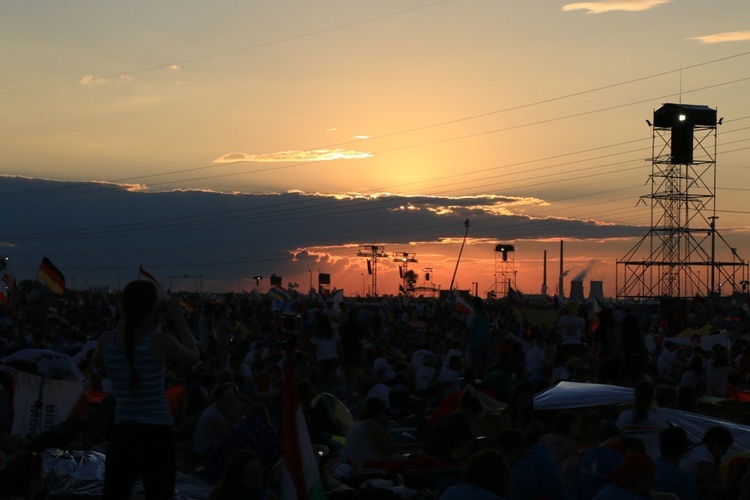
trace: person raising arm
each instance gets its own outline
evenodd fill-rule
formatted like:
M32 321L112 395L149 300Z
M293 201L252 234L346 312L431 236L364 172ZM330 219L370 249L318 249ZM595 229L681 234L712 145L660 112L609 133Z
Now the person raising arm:
M128 284L122 292L122 321L119 329L102 335L92 359L95 366L106 371L112 386L115 402L115 424L108 438L103 498L128 500L135 481L140 473L147 498L173 499L176 468L176 453L173 436L174 422L165 397L165 363L193 364L200 359L200 353L183 313L177 296L171 297L167 304L167 315L176 327L177 337L155 331L158 297L156 286L149 281L137 280Z

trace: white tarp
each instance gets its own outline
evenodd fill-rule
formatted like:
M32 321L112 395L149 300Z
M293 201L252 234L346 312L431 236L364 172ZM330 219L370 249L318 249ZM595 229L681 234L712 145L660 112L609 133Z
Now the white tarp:
M570 382L561 382L534 397L534 407L538 410L559 410L611 405L618 405L632 403L633 397L633 389L624 387L601 384ZM750 427L712 417L670 408L658 408L658 411L666 416L670 423L684 428L693 443L700 442L705 431L711 427L720 426L728 428L734 437L734 444L732 451L745 451L750 449Z
M86 389L86 378L67 355L44 349L24 349L2 359L4 369L12 376L16 383L14 399L14 417L11 433L25 438L32 438L60 424L69 418Z
M595 406L614 405L632 402L633 398L633 389L629 388L611 385L561 381L556 385L534 396L534 408L540 410L555 410L581 408Z
M26 438L32 438L60 424L68 419L85 391L85 382L53 379L19 371L15 371L13 375L17 383L14 402L14 416L12 428L12 434Z
M85 380L85 377L75 363L71 361L70 357L65 354L46 349L21 349L2 359L3 363L11 367L21 371L37 374L41 376L57 379L68 380Z
M710 350L717 344L729 348L727 333L720 333L716 334L699 336L699 345L705 350ZM690 346L694 343L692 337L667 337L662 339L662 344L670 342L680 346ZM645 338L645 344L648 351L652 353L656 350L656 343L652 335L647 335Z

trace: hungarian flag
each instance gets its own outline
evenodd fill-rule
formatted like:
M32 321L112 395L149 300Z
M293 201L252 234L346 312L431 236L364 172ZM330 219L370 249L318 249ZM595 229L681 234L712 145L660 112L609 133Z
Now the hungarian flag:
M51 291L57 294L63 294L65 290L65 280L64 276L56 266L45 256L43 259L37 274L37 280L44 283Z
M284 370L283 391L282 440L283 461L282 466L281 500L313 500L326 498L316 459L299 399L295 372L294 347L291 343L287 347Z
M165 300L169 300L169 295L167 292L157 279L145 270L141 265L139 268L139 280L149 281L156 287L157 293L161 299Z

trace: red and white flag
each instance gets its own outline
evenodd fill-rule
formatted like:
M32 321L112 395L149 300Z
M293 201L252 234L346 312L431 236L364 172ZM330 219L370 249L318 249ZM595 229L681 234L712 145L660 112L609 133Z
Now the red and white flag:
M283 461L282 466L281 500L317 500L326 498L316 458L309 435L299 399L295 373L294 346L288 346L285 359L283 389L282 440Z
M473 307L462 297L458 291L454 290L454 295L457 311L459 314L469 315L473 313Z
M139 280L149 281L149 282L153 283L156 288L158 296L164 300L169 300L170 296L168 292L164 288L157 279L145 270L141 265L139 268Z

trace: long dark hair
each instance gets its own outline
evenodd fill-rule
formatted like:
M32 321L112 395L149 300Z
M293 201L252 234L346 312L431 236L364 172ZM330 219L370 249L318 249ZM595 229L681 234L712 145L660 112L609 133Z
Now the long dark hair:
M156 287L150 282L142 280L137 280L129 283L123 290L122 297L122 308L124 319L124 336L126 355L131 371L130 389L132 393L138 385L139 377L134 365L134 355L135 333L141 322L150 316L154 311L158 297Z
M616 321L613 308L603 308L599 314L599 323L594 333L595 339L599 343L610 341L608 332L616 326Z
M502 413L510 415L512 423L514 427L518 424L517 419L517 414L520 410L522 414L521 418L523 419L522 425L525 425L532 421L534 412L533 403L533 398L531 404L525 408L521 408L519 403L520 395L529 394L533 397L534 393L533 386L529 383L524 381L518 384L513 390L510 397L510 401Z
M634 398L632 407L633 411L632 416L632 421L637 423L646 419L654 397L654 387L649 381L639 381L634 388Z
M326 340L331 340L333 337L333 329L331 323L330 317L325 314L319 314L316 321L314 330L313 334L315 338Z

